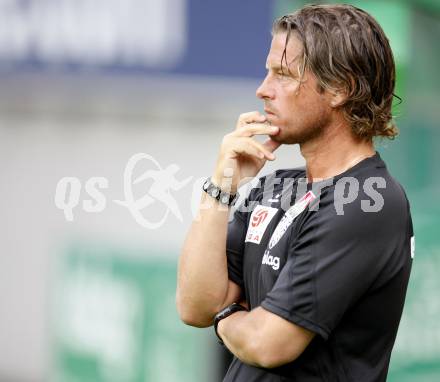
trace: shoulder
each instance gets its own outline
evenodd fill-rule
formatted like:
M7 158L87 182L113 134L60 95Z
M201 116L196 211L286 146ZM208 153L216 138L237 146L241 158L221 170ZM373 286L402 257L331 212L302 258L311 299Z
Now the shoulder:
M389 242L392 237L402 239L406 236L411 219L410 215L409 204L402 186L390 175L385 166L374 169L362 170L335 180L334 184L326 189L320 196L319 204L315 210L309 212L306 221L305 227L312 228L319 237L323 238L328 237L330 241L355 242L359 243L382 240Z

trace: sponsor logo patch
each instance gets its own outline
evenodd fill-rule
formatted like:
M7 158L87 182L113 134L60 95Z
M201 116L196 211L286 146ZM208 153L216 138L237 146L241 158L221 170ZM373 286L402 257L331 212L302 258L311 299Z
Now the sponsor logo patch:
M262 265L267 265L271 266L273 270L278 270L280 267L280 259L278 256L274 256L270 255L270 251L268 250L266 250L263 257L262 261Z
M304 211L307 207L316 197L312 191L308 191L300 200L288 209L276 227L272 235L268 246L269 250L273 248L279 241L284 234L297 216Z
M253 210L246 235L245 242L251 242L256 244L260 244L261 240L268 225L272 219L275 214L277 213L278 209L270 207L259 205Z

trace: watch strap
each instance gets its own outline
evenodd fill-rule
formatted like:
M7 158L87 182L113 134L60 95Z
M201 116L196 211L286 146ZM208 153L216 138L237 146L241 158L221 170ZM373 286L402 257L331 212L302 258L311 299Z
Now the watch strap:
M238 198L239 195L238 192L234 194L231 194L224 191L218 186L213 183L209 177L204 183L203 186L203 191L204 191L213 198L217 200L219 202L224 205L231 206L233 206Z
M221 345L225 345L224 344L221 338L218 333L218 325L220 321L239 311L249 311L245 307L237 303L234 303L226 307L216 314L214 318L214 329L217 336Z

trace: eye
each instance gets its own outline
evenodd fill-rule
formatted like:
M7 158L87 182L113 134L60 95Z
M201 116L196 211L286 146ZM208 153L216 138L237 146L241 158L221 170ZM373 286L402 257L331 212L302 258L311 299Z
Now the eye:
M277 72L276 75L278 78L284 80L289 78L290 77L288 73L286 72Z

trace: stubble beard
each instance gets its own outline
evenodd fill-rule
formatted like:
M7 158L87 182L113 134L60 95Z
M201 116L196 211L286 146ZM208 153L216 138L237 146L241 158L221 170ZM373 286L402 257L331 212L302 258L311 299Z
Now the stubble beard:
M329 123L329 116L324 111L320 116L312 121L302 121L298 124L301 126L288 126L281 128L280 132L276 135L270 138L274 141L283 144L303 144L310 141L315 140L321 136L325 130Z

